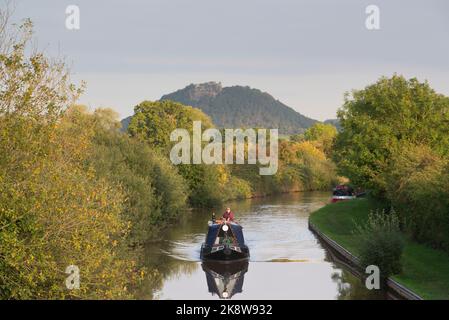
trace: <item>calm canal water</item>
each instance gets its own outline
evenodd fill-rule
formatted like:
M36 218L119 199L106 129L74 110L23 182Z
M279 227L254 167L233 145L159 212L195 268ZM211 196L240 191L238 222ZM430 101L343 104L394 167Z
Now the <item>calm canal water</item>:
M343 268L332 261L327 251L308 229L308 220L310 213L326 204L330 199L329 193L319 192L305 192L272 197L232 202L228 204L236 215L236 219L244 228L244 234L251 256L249 263L242 263L229 265L202 263L199 258L201 245L204 240L208 221L211 217L211 211L196 211L189 213L167 232L163 241L147 245L145 249L145 264L150 272L154 274L153 280L144 284L139 288L141 298L166 299L347 299L376 299L383 298L383 294L367 290L361 281ZM217 218L221 213L221 207L217 214Z

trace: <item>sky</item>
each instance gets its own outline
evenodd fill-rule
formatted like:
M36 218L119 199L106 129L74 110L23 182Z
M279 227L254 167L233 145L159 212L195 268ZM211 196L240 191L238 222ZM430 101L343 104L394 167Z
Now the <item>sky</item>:
M88 87L79 102L92 107L110 107L118 111L121 117L131 115L135 105L144 100L157 100L163 95L191 84L212 81L221 82L223 86L245 85L265 91L302 114L318 120L332 119L343 102L344 93L353 89L362 89L384 75L402 74L408 78L415 77L422 81L427 80L437 92L449 95L449 0L416 1L412 0L306 0L113 0L15 0L14 19L31 18L35 25L36 44L50 55L65 57L71 68L75 83L85 79ZM77 5L80 11L80 30L66 29L66 8L70 5ZM368 14L364 11L369 4L379 7L379 30L368 30L365 24Z

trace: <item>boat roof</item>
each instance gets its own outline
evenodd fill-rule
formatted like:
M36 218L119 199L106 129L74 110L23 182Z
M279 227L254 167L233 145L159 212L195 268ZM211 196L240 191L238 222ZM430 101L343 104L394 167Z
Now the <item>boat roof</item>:
M206 244L211 246L213 245L222 225L221 223L214 223L209 226L208 231L206 238ZM244 245L244 238L242 228L243 230L242 226L236 223L231 222L226 224L230 227L233 234L237 241L240 246Z

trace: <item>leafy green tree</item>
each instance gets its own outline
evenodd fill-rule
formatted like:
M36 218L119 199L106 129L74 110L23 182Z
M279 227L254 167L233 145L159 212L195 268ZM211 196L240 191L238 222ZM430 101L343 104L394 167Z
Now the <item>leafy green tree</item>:
M381 78L377 83L368 86L362 90L353 91L351 96L347 95L343 106L338 112L338 117L341 123L342 131L336 138L334 157L342 174L350 178L353 183L373 190L375 194L383 195L387 187L385 173L394 153L403 143L424 144L429 145L437 154L445 155L449 154L449 111L449 98L435 92L427 82L422 83L415 79L408 80L401 76L395 75L390 78Z
M416 145L404 144L394 155L387 172L387 194L392 204L407 223L407 229L415 240L429 244L434 247L441 248L449 252L449 160L438 155L428 145Z
M201 121L203 130L209 128L214 127L210 118L198 109L192 108L173 101L166 100L164 101L145 101L141 103L134 108L134 114L128 127L128 131L131 136L147 143L153 147L157 148L168 153L170 148L174 143L170 142L170 135L172 131L178 128L186 129L192 131L193 121Z

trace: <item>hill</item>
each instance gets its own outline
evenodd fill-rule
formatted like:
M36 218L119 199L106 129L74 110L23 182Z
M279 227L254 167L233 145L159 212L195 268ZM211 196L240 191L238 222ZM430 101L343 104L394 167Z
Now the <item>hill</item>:
M220 83L212 82L198 84L193 84L169 94L162 96L161 100L171 100L175 101L198 108L210 116L215 124L221 128L278 128L281 134L292 134L301 132L312 125L317 121L307 117L301 114L274 98L270 94L245 86L240 86L222 87Z
M222 87L221 83L213 82L198 84L191 84L184 88L162 96L160 100L171 100L198 108L211 117L215 125L220 128L278 128L280 134L287 135L300 133L311 126L318 121L302 115L273 97L269 94L246 86L240 86ZM122 120L122 130L126 130L129 124L131 116Z

